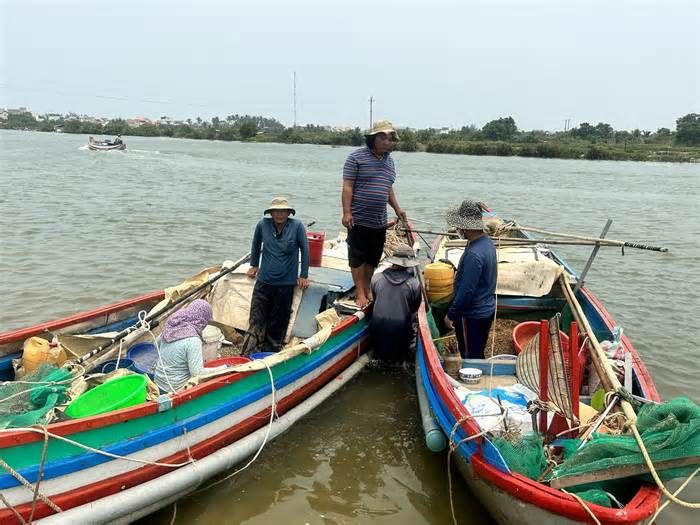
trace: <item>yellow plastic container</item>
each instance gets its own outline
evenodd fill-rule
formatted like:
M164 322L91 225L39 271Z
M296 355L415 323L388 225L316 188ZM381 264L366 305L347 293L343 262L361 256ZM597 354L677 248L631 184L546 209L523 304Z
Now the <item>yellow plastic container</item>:
M435 262L425 266L424 275L428 297L431 302L444 298L453 293L454 289L454 271L452 266L446 263L439 262Z
M428 299L430 303L434 303L439 301L447 297L449 297L453 295L452 291L445 293L428 292Z
M42 364L46 363L58 366L62 365L67 359L65 352L60 345L52 347L48 341L38 336L34 336L26 340L23 345L22 364L26 373L34 371Z

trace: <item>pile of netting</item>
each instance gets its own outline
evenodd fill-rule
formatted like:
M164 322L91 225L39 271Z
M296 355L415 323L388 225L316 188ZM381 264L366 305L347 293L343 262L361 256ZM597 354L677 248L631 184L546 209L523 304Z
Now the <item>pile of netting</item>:
M595 433L592 440L578 451L582 440L576 439L557 440L553 445L561 448L563 461L547 472L549 461L541 435L535 434L500 437L492 441L510 469L535 480L549 480L559 477L579 475L590 472L599 472L625 465L639 465L645 463L642 453L633 435L612 435ZM700 406L686 398L677 398L661 404L647 403L641 407L637 416L636 425L653 463L700 456ZM603 506L611 507L609 493L619 493L625 487L630 488L630 481L653 483L651 474L644 474L629 478L608 480L567 488L587 501ZM694 464L683 467L657 471L662 480L688 476L699 466Z
M55 406L64 403L68 398L67 391L73 381L71 371L48 364L43 364L17 381L11 381L0 384L0 429L25 427L37 424L48 423L47 419Z
M700 407L688 398L681 397L661 404L647 403L640 408L636 422L637 428L653 463L683 458L700 456ZM644 459L635 438L630 435L617 435L595 434L594 439L579 451L580 440L572 439L563 441L564 462L554 469L550 477L572 476L594 471L603 471L617 466L643 464ZM658 476L664 480L689 475L698 465L691 465L685 467L661 471ZM654 482L649 474L640 476L641 481Z

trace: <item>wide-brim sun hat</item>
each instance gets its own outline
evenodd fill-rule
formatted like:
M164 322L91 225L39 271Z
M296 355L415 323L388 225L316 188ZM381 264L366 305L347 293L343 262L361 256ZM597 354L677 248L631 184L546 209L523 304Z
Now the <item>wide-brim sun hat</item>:
M385 120L381 120L374 123L371 130L366 131L365 134L366 137L372 136L380 133L384 133L388 135L391 135L394 140L398 140L399 136L397 132L394 128L391 122Z
M477 201L466 199L458 206L448 208L445 213L445 218L449 227L465 230L473 230L484 231L484 224L482 216L482 209L480 205Z
M264 214L267 214L274 210L288 210L294 216L296 212L294 208L289 205L287 198L283 197L274 197L271 202L267 209L265 209Z
M395 248L391 256L386 258L386 262L408 268L418 266L419 263L412 248L405 244L403 244Z

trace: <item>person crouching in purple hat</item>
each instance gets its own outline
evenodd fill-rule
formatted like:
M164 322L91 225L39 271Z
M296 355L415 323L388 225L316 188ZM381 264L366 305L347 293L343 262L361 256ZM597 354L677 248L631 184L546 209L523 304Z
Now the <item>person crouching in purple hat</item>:
M177 391L184 387L190 378L200 374L204 371L209 372L226 369L226 366L205 369L203 361L203 342L201 336L208 323L212 318L212 307L206 300L196 299L187 306L176 312L167 319L164 329L160 337L160 357L155 366L154 381L162 391L170 393Z

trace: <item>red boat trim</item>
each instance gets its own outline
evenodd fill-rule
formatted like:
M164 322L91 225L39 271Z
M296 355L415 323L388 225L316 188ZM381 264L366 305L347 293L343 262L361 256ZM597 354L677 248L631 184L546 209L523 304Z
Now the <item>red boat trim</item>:
M422 339L427 369L430 376L431 383L436 387L437 393L452 415L459 421L469 414L465 407L460 402L454 390L445 377L442 366L439 361L429 329L425 307L422 302L419 311L419 324L420 336ZM478 434L480 430L477 424L470 419L460 424L461 428L469 435Z
M477 452L470 457L474 474L503 490L513 497L559 515L587 522L591 518L576 499L571 496L525 477L516 473L506 474L490 464ZM460 420L469 414L465 407L459 402L453 389L445 379L429 329L425 310L423 304L419 311L419 325L428 373L439 397L456 420ZM659 488L649 485L643 485L629 503L622 509L611 509L590 504L596 515L603 523L636 523L648 517L658 508L660 497ZM658 395L646 368L640 365L641 361L630 342L626 340L627 347L634 357L635 370L646 393L653 394L651 399L658 400ZM581 289L611 329L615 325L613 318L589 290ZM481 430L470 420L460 426L470 435L474 435Z
M164 296L164 291L159 291L115 303L60 319L0 334L0 344L10 343L16 341L22 341L29 337L82 322L125 309L140 303L155 300L161 300Z
M105 414L51 424L47 428L53 433L63 436L94 429L146 416L157 412L157 402L148 402ZM254 372L233 373L221 376L171 396L173 407L192 400L220 387L243 379ZM19 431L0 434L0 448L20 445L42 440L42 436L34 432ZM330 338L339 334L360 320L357 316L352 315L346 318L332 330Z
M559 491L514 472L509 476L487 462L478 452L471 457L471 463L474 474L497 487L507 492L513 497L569 519L588 522L591 517L578 501L566 493ZM651 485L643 485L628 504L622 509L607 508L590 503L586 504L601 522L614 524L637 523L647 518L656 511L660 498L660 493L656 487Z
M636 375L639 381L646 398L659 402L661 401L660 397L651 376L636 350L627 336L623 332L622 343L631 354ZM612 330L617 324L611 315L600 301L591 291L582 286L581 291L604 320L609 329Z
M53 502L65 510L78 506L138 485L174 470L170 468L153 465L148 465L126 473L50 497ZM268 424L271 409L267 408L226 430L190 447L191 456L195 459L201 459L249 434L253 431ZM361 345L358 352L350 352L318 377L277 402L277 414L283 414L303 401L340 374L357 359L359 355L367 349L369 343L365 340ZM183 462L189 458L188 451L184 450L170 456L156 460L162 463L170 463ZM38 500L34 517L38 519L54 513L45 503ZM19 523L10 509L1 509L0 516L0 523ZM14 507L27 520L31 511L31 502Z

